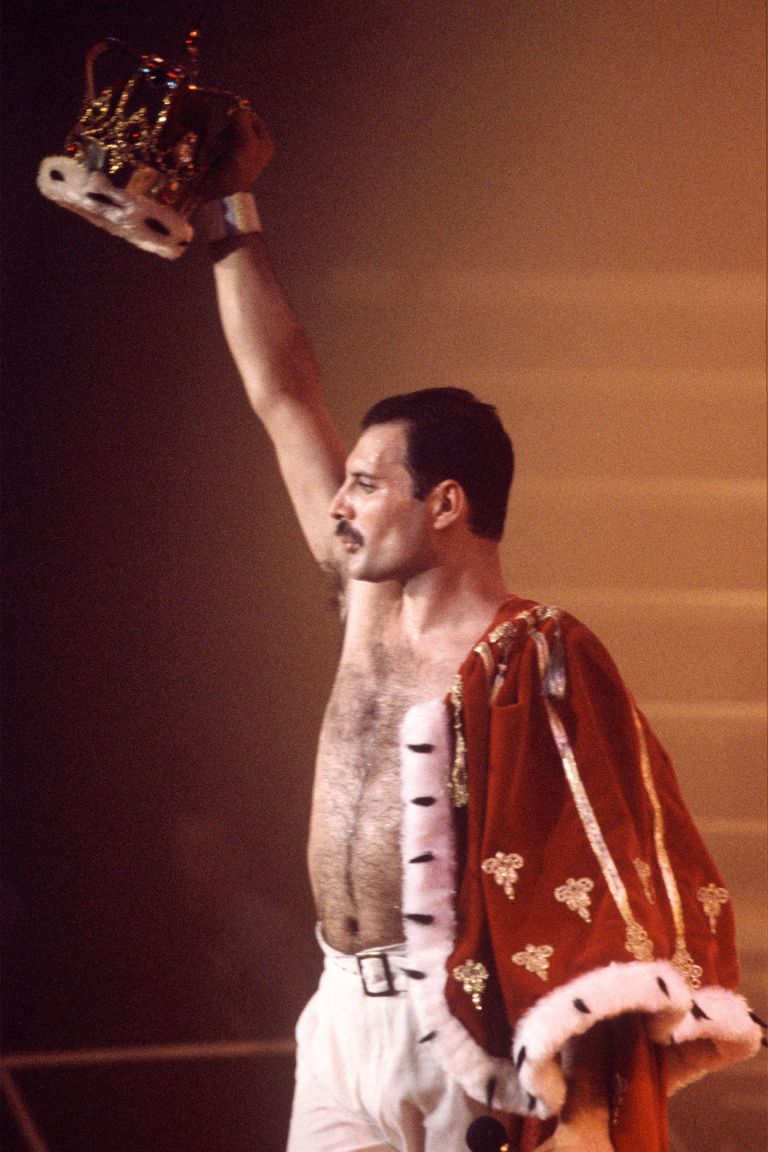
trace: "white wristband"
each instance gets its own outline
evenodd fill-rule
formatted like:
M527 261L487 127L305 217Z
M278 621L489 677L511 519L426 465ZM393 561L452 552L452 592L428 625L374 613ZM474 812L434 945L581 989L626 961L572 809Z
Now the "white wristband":
M251 192L237 192L231 195L204 203L199 210L197 221L201 235L209 242L235 236L262 232L261 222L254 197Z

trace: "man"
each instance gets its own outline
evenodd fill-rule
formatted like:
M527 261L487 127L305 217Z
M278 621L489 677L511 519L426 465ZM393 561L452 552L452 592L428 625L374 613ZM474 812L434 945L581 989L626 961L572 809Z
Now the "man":
M750 1053L758 1041L758 1027L730 988L735 980L728 898L682 807L667 763L604 650L586 629L561 612L511 596L502 580L499 547L513 465L512 447L493 409L460 389L434 389L385 400L366 415L361 436L347 459L322 397L313 354L271 271L248 188L272 155L265 125L240 113L232 123L236 139L210 190L224 199L206 209L223 327L252 405L272 439L285 483L312 554L337 586L344 622L344 644L318 747L308 860L326 966L320 988L299 1022L296 1094L289 1141L290 1152L461 1149L468 1129L473 1147L501 1147L477 1116L513 1112L532 1119L508 1123L523 1147L588 1152L665 1149L665 1091L706 1068ZM534 1118L554 1118L546 1130Z

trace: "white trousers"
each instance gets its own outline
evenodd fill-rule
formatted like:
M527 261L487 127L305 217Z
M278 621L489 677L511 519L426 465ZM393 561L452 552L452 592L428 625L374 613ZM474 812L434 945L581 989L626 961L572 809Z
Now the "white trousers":
M399 970L405 964L402 945L384 950L398 995L380 996L366 994L356 957L332 951L321 939L326 962L319 986L296 1025L297 1057L296 1085L287 1152L466 1152L465 1133L472 1119L488 1110L470 1098L442 1072L433 1055L429 1041L420 1043L420 1033L407 990L408 979ZM388 983L382 960L361 961L368 993L387 989Z

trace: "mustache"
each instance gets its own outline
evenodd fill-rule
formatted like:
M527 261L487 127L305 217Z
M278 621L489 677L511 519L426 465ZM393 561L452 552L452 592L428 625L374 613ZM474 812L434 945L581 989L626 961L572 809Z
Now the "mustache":
M342 538L346 537L358 546L362 546L364 542L362 535L345 520L340 520L334 532L336 536Z

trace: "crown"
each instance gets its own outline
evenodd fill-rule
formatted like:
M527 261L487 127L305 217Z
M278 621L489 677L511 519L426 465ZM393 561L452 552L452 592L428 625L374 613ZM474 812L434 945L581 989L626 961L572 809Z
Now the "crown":
M222 152L221 136L230 112L237 107L248 107L248 102L225 91L197 86L199 30L195 29L186 37L184 58L177 60L138 54L114 37L99 41L87 52L85 68L85 98L76 122L66 138L63 155L45 157L39 168L37 182L41 194L140 247L173 260L187 249L195 233L188 220L200 203L201 183Z

